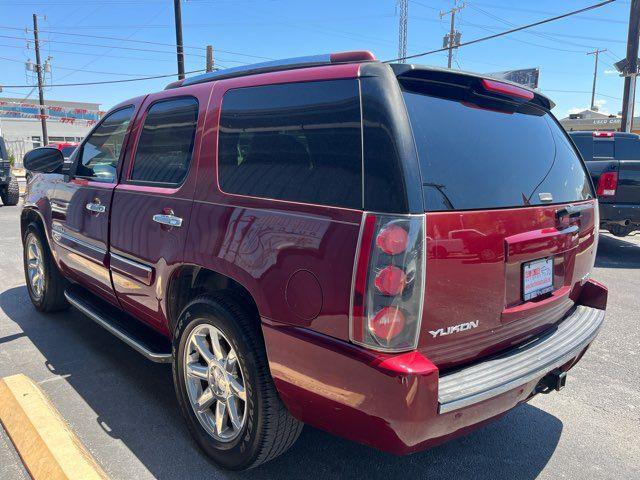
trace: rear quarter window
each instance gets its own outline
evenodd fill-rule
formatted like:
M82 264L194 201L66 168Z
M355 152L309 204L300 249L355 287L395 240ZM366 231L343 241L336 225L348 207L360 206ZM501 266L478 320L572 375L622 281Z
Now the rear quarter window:
M588 174L570 142L561 128L547 112L529 104L503 110L474 103L475 99L458 98L454 99L438 97L404 87L404 96L419 156L426 209L430 211L487 209L517 207L554 203L565 203L593 198ZM542 202L543 194L552 194L552 202Z
M221 110L218 155L218 177L221 190L228 193L266 198L353 208L362 208L362 151L359 89L357 79L284 84L242 88L228 91L224 96Z

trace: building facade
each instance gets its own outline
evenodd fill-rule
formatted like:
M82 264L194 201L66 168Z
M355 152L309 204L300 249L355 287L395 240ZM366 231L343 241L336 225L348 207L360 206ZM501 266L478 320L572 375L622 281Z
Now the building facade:
M621 117L618 115L608 115L592 110L585 110L580 112L571 114L569 116L559 120L561 124L566 131L620 131L621 127ZM632 125L632 133L640 133L640 117L634 117Z
M13 155L16 161L15 166L19 167L25 153L31 149L43 146L40 109L38 104L30 100L24 100L16 98L0 98L0 134L5 140L9 153ZM45 111L49 142L72 141L80 141L100 118L103 113L100 109L100 104L93 103L47 100Z

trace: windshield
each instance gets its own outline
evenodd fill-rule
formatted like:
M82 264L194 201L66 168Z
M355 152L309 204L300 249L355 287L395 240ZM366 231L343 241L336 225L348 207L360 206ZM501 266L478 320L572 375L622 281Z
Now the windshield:
M548 112L527 104L505 108L478 104L478 99L464 94L455 99L423 94L424 90L413 91L405 85L403 92L419 156L426 209L430 211L502 208L578 201L593 198L589 177L567 137Z
M63 147L61 150L61 152L64 158L66 158L70 157L73 152L75 151L76 147L74 146L69 146L67 147Z

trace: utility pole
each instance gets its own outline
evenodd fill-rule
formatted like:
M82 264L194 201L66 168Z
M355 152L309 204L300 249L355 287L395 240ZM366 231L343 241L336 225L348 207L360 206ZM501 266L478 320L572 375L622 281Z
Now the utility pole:
M461 33L455 30L455 14L465 8L465 4L463 3L459 6L457 6L458 0L454 0L454 7L450 11L446 12L440 11L440 18L450 14L450 32L444 36L443 47L448 49L448 68L452 68L453 54L453 49L459 45L461 37Z
M594 74L591 101L591 110L595 110L595 98L596 86L597 74L599 54L608 50L604 49L597 49L592 52L587 52L587 55L594 55L595 59Z
M40 48L39 44L37 15L33 13L34 36L36 63L36 67L38 86L41 124L42 128L43 145L48 145L48 138L46 118L43 85L43 68L41 64Z
M623 104L621 124L621 130L625 132L631 132L632 128L634 110L636 79L638 72L638 54L640 23L640 0L631 0L626 57L626 67L623 76L625 77L624 84Z
M183 45L182 28L181 7L180 0L174 0L174 10L175 20L176 40L177 56L178 74L178 79L181 80L185 78L184 61L184 52Z
M206 48L206 72L213 72L214 68L214 64L213 49L212 45L207 45Z
M407 40L408 18L408 0L398 0L398 4L400 9L399 26L398 53L398 58L401 63L403 63L406 61L407 49Z

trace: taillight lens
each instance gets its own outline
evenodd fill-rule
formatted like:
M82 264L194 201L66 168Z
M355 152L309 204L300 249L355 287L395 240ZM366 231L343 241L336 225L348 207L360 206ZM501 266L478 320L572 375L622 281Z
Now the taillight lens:
M406 284L406 274L404 270L395 266L390 265L385 267L377 273L374 282L378 291L384 295L398 295L402 293Z
M615 171L611 171L602 173L600 177L598 182L597 193L598 196L608 197L609 196L614 196L616 193L618 181L618 173Z
M350 335L353 342L376 350L394 352L411 350L417 348L422 314L425 280L425 215L392 215L364 213L354 271L350 321Z
M376 245L385 253L393 255L400 253L406 250L408 243L408 232L400 226L395 224L391 224L378 233L376 237Z

